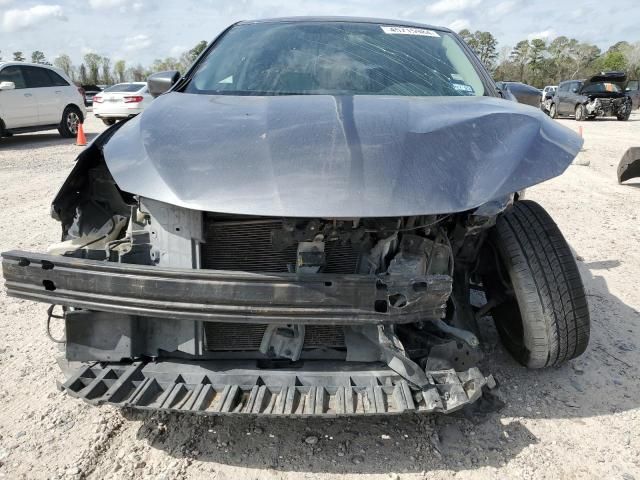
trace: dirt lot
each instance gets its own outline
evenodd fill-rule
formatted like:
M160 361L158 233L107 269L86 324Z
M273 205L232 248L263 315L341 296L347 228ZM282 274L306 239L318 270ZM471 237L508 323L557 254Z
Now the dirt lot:
M410 479L453 478L640 479L640 182L617 186L615 170L622 153L633 144L640 145L640 113L634 113L630 122L606 121L583 122L585 146L578 159L590 162L590 166L571 166L563 176L526 193L550 210L575 252L588 292L592 316L592 339L586 355L561 368L544 371L527 371L513 362L490 333L491 352L483 367L500 381L499 396L506 404L503 409L473 416L412 416L326 420L229 419L123 413L110 407L94 408L67 397L54 388L59 375L54 359L58 349L44 334L45 305L7 298L0 286L0 478L162 478L261 479L284 478ZM48 217L50 201L71 167L79 149L53 131L0 140L0 251L16 248L39 251L60 238L58 225ZM85 127L90 136L101 130L103 125L90 118ZM571 129L579 128L574 120L562 120Z

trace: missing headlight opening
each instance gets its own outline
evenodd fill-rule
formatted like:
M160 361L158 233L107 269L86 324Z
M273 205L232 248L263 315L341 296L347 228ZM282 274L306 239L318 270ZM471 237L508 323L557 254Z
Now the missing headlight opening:
M45 253L14 251L1 254L8 295L62 306L65 327L62 389L93 404L107 403L136 408L222 414L341 415L455 411L478 400L496 381L477 367L483 356L481 323L490 315L507 350L530 369L559 365L585 351L589 336L589 315L580 278L569 247L543 207L522 197L523 189L562 174L580 149L582 139L538 111L493 96L490 77L452 33L430 26L377 24L373 22L302 21L239 23L198 62L205 62L137 117L110 127L84 150L52 205L52 216L61 223L62 238ZM270 37L268 53L257 65L241 62L247 76L218 72L206 55L221 56L231 65L248 36L256 46L264 36ZM559 341L538 339L540 329L558 331ZM311 70L308 61L321 43L326 50ZM265 72L258 81L250 81L252 68ZM149 89L170 85L158 76ZM412 59L405 69L396 58Z

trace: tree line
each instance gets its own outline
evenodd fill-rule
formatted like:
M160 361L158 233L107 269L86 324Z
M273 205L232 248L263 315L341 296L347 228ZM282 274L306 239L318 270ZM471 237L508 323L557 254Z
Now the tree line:
M617 42L604 51L595 45L564 36L557 37L549 41L541 38L518 41L514 47L506 47L498 51L498 42L490 32L476 31L472 33L466 28L458 33L472 49L490 71L496 80L509 81L519 81L541 88L547 85L556 85L561 81L586 77L602 71L626 71L630 79L640 79L640 42L631 43L626 41Z
M604 51L595 45L564 36L557 37L549 41L541 38L518 41L514 47L505 47L498 51L498 41L490 32L462 29L459 34L483 62L496 80L511 81L520 81L540 88L546 85L555 85L564 80L586 77L601 71L623 70L627 72L630 79L640 79L640 42L631 43L626 41L617 42ZM204 40L179 56L156 59L151 65L144 67L139 63L130 66L123 60L117 60L112 64L110 58L93 53L84 55L82 64L75 66L67 54L62 54L54 59L53 64L63 70L74 81L81 84L108 84L127 81L143 81L152 73L165 70L176 70L184 72L208 44ZM37 50L31 53L31 62L49 64L43 52ZM13 52L13 61L27 61L22 51Z
M32 53L30 59L32 63L54 65L62 70L75 82L82 85L94 85L103 84L108 85L130 81L145 81L148 76L155 72L167 70L177 70L184 73L197 57L207 46L207 42L203 40L189 50L184 52L178 57L169 57L162 59L157 59L150 65L145 67L139 63L129 66L125 60L119 59L112 63L109 57L93 53L89 53L83 56L83 62L79 65L74 65L69 55L61 54L54 59L53 63L49 62L43 52L37 50ZM17 51L13 54L13 61L27 61L23 51ZM0 62L2 57L0 50Z

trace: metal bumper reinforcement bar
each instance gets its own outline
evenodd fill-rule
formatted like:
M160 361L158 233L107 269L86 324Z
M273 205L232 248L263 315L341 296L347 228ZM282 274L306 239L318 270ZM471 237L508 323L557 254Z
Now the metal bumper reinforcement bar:
M263 274L232 271L181 269L97 261L16 251L2 253L2 266L8 294L20 298L91 310L183 320L254 323L320 323L342 324L399 323L442 318L452 287L452 278L446 275L394 276L318 274ZM398 304L397 297L402 295L403 301Z

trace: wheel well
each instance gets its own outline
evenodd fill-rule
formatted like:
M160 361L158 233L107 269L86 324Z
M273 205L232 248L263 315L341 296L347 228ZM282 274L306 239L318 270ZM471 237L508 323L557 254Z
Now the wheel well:
M84 114L82 110L78 105L71 103L67 105L66 105L64 110L66 110L68 108L73 108L77 110L80 116L82 122L84 122L85 116L84 118Z

